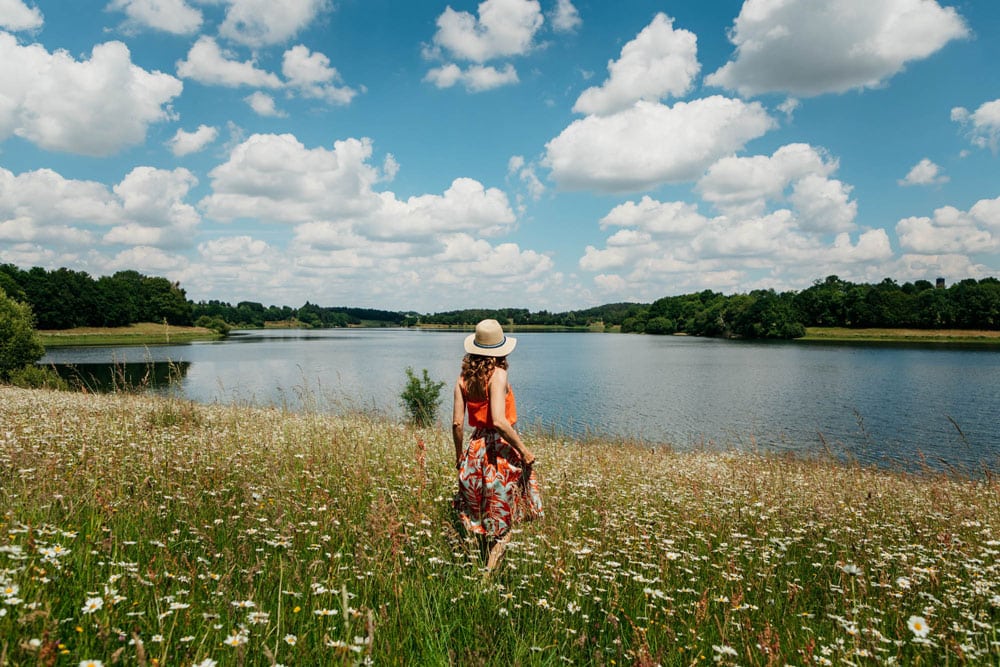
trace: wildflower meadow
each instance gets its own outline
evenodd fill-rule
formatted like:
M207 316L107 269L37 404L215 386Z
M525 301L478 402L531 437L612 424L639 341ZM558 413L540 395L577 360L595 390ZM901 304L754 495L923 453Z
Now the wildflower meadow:
M845 463L733 451L691 451L527 433L546 502L544 518L518 526L499 570L487 574L477 548L456 531L451 505L456 486L450 435L438 427L417 429L378 415L195 404L172 397L32 391L4 387L0 389L0 665L563 665L1000 665L1000 481L986 468L979 474L889 472Z

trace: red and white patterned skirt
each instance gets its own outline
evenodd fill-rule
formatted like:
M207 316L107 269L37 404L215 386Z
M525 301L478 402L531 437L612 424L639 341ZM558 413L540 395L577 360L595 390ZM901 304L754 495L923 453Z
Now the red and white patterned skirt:
M494 429L477 428L471 436L462 458L458 476L459 487L455 502L456 510L467 531L497 539L502 538L516 522L542 516L542 501L535 472L529 468L527 475L519 453Z

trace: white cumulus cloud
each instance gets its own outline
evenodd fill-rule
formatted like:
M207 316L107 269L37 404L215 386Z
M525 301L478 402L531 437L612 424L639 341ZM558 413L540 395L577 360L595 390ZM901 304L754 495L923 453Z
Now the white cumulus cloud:
M225 18L218 31L221 36L237 43L252 47L261 47L286 42L314 21L318 15L329 7L329 0L226 0L229 4Z
M601 229L605 229L611 226L628 228L630 227L663 237L678 238L692 237L707 225L708 220L698 212L696 205L678 201L670 202L660 202L644 195L639 202L629 201L614 207L600 222Z
M244 99L255 113L261 116L268 117L284 117L286 114L277 108L274 98L270 95L261 91L256 91Z
M197 260L189 267L183 285L197 285L207 292L234 295L238 301L242 295L248 300L259 300L261 294L253 290L285 292L296 283L296 276L289 269L293 261L281 248L272 246L262 240L246 235L217 237L199 244ZM306 298L297 293L293 299L284 304L302 303Z
M996 252L1000 246L1000 198L980 200L966 212L951 206L945 206L934 210L933 217L917 216L901 219L895 227L902 248L914 253L927 255L970 254L986 252Z
M553 27L557 32L570 32L576 30L582 24L582 20L577 9L573 4L571 0L557 0L556 6L550 16Z
M178 129L174 136L168 143L173 154L178 157L201 151L209 144L216 140L218 136L218 132L217 128L205 125L200 125L194 132L188 132L182 129Z
M147 167L135 167L113 190L121 204L121 222L110 229L103 238L105 243L162 248L183 248L191 245L201 217L192 205L185 202L188 193L197 182L195 176L187 169L164 170Z
M65 51L50 53L40 45L20 46L12 35L0 31L0 141L13 134L22 137L45 149L96 156L106 156L143 141L150 124L170 119L169 102L181 93L182 83L172 76L158 72L149 72L133 64L128 48L122 42L110 42L94 46L89 60L78 61Z
M892 276L900 282L905 281L925 280L931 277L941 276L942 277L983 278L996 275L996 270L974 261L964 254L933 254L929 255L912 253L904 253L897 259L885 265L880 275L885 276ZM878 276L871 276L876 281Z
M258 68L253 61L240 61L235 59L233 54L223 51L213 37L201 36L188 52L186 59L177 62L177 72L180 77L192 79L203 84L231 87L248 86L271 88L278 88L282 86L281 80L274 74Z
M512 156L508 161L508 175L517 177L527 191L529 197L533 200L539 200L544 193L546 188L536 174L536 164L527 164L523 156Z
M437 20L437 31L433 38L434 47L450 52L456 58L481 63L496 58L520 55L532 50L534 37L544 22L539 3L535 0L486 0L478 5L478 17L464 11L457 11L448 6Z
M151 246L137 246L120 251L108 259L98 258L94 259L95 268L99 273L108 274L123 270L136 270L145 274L173 276L183 271L190 263L184 256Z
M114 186L113 190L120 200L122 207L122 214L126 220L157 227L180 226L189 226L197 224L200 218L194 207L184 201L191 188L197 184L197 178L188 169L178 168L171 171L149 167L136 167L119 183Z
M307 149L293 134L269 135L255 134L235 147L226 162L214 168L209 174L213 192L200 203L209 216L222 220L257 218L268 221L294 223L367 214L380 207L377 194L372 191L372 185L378 181L378 170L367 162L372 154L372 143L366 139L349 139L335 142L333 150L321 147Z
M199 244L198 249L199 253L208 263L239 264L246 262L252 262L264 258L273 253L273 249L265 242L246 235L239 235L213 239Z
M43 169L16 174L0 167L0 221L20 221L27 227L40 227L63 223L73 223L110 224L119 219L120 206L106 186L98 182L67 179L51 169Z
M258 67L254 60L241 60L232 52L224 51L214 39L203 35L190 49L186 59L176 62L179 76L192 79L204 84L230 87L249 86L273 89L285 89L289 95L321 100L334 105L348 105L360 91L344 84L340 74L325 54L312 51L304 45L296 45L285 51L282 58L282 73L285 79ZM261 91L257 91L244 99L257 114L263 116L280 116L272 97Z
M461 83L469 92L480 92L506 85L517 83L519 79L515 68L509 63L499 70L493 66L471 65L464 70L453 62L443 66L429 70L424 80L434 84L437 88L448 88Z
M211 192L198 205L205 216L224 222L240 219L291 225L293 237L286 247L269 245L267 252L249 235L233 235L199 245L202 258L216 257L228 261L246 252L248 265L209 266L197 281L239 288L239 276L259 282L270 271L282 275L288 291L294 289L296 300L317 293L342 293L381 304L405 304L410 307L435 309L427 300L435 289L461 287L473 291L476 300L501 297L506 289L540 290L558 279L549 255L497 238L513 230L518 221L505 192L466 177L456 177L443 192L400 197L390 191L376 190L399 165L387 154L380 166L373 164L373 145L369 139L343 139L330 147L308 147L292 135L253 135L234 148L228 159L210 172Z
M665 283L676 293L684 291L750 289L802 284L820 275L856 276L888 262L894 254L885 229L869 229L853 235L857 204L850 199L851 186L831 177L839 165L824 151L806 144L787 144L768 156L724 157L710 166L695 189L722 214L710 217L700 213L697 204L681 201L659 201L647 195L615 206L600 221L600 228L609 232L603 247L588 245L578 263L581 270L594 273L594 287L604 295L616 294L618 298L654 299L662 296Z
M940 167L928 158L923 158L915 165L910 170L903 179L897 181L900 186L934 185L948 182L950 179L946 176L940 173Z
M770 92L782 92L804 97L879 86L901 70L910 62L926 58L953 40L970 35L966 23L954 8L941 6L936 0L828 0L821 2L806 0L746 0L729 36L736 49L733 59L705 79L706 83L730 89L749 96Z
M29 7L21 0L0 0L0 28L13 31L26 31L38 29L44 24L43 14L35 7Z
M454 10L449 5L437 19L437 29L430 46L425 46L424 57L447 62L429 70L423 79L439 88L450 88L461 83L468 92L481 92L516 83L520 80L516 70L510 62L499 66L484 64L489 60L527 54L535 47L534 38L544 22L538 0L485 0L478 5L478 17L468 12ZM464 60L472 63L464 68L452 60Z
M449 272L438 272L437 281L461 284L470 280L481 281L484 277L508 288L515 288L524 281L539 277L552 268L552 261L548 256L531 250L523 250L515 243L501 243L494 246L484 240L475 238L467 234L455 234L444 238L443 250L432 258L448 264Z
M147 167L136 167L111 189L101 183L68 179L49 169L26 172L18 175L0 168L0 249L6 244L40 241L65 249L80 244L93 248L101 244L179 248L191 245L201 219L194 207L185 201L198 179L186 169L164 170Z
M202 25L203 18L200 11L192 7L184 0L112 0L108 7L109 9L123 11L128 17L130 23L180 35L184 35L196 33Z
M547 143L545 163L560 186L567 189L591 189L613 192L641 191L665 183L695 180L715 161L738 150L748 141L762 135L774 126L775 122L760 104L717 96L667 106L659 103L640 101L629 109L607 116L589 116L575 121L558 136Z
M839 232L853 229L858 205L850 199L851 186L830 177L838 168L838 162L823 150L807 144L795 143L782 146L769 156L726 157L713 164L699 181L696 188L703 198L732 219L760 217L774 204L791 204L789 223L798 229L816 232Z
M809 174L796 182L789 198L797 214L798 225L800 229L823 232L838 232L853 229L857 211L857 203L849 199L852 187L838 180L815 174Z
M373 188L383 177L382 171L371 164L372 144L368 139L349 139L335 142L332 150L321 147L308 148L291 135L254 135L233 150L228 161L211 171L212 193L201 202L201 207L212 217L222 220L248 218L310 226L305 228L312 234L321 233L325 240L363 238L408 242L447 232L472 232L489 236L507 231L516 220L505 193L468 178L457 178L443 194L426 194L400 200L392 192L377 192Z
M697 188L703 199L712 203L720 210L733 214L759 215L769 202L781 200L789 186L808 175L827 176L835 172L839 164L823 151L808 144L795 143L782 146L770 156L725 157L714 163L698 182Z
M697 36L688 30L674 30L672 18L660 12L636 37L622 48L619 59L608 63L609 78L600 86L589 88L582 93L573 107L574 111L586 114L609 114L628 108L638 100L657 101L668 96L682 96L689 90L701 67L697 59Z
M975 146L982 148L989 148L996 154L1000 140L1000 98L983 104L974 112L970 112L964 107L952 108L951 115L952 120L961 123L967 130L970 139Z
M485 236L494 236L508 231L516 219L505 193L497 188L486 188L476 180L467 178L457 178L442 195L428 194L411 197L404 201L398 199L391 193L380 194L381 206L365 226L365 233L379 238L406 239L416 239L443 232L474 231Z
M754 286L773 287L782 283L802 283L824 274L853 275L888 261L893 255L888 235L881 229L867 230L853 238L846 232L831 235L800 229L794 213L787 209L780 209L757 216L734 218L723 216L708 218L699 215L693 205L680 202L655 202L645 202L649 217L632 216L631 227L620 229L607 238L604 249L589 245L578 262L582 270L595 273L595 286L605 294L612 292L644 299L654 299L662 296L664 284L670 284L675 292L709 290L744 290ZM688 211L691 225L684 236L671 229L656 231L661 226L654 217L665 211Z
M286 78L289 86L297 89L305 97L325 100L333 104L344 105L349 104L358 91L348 86L337 86L343 81L336 68L332 67L327 56L318 52L312 52L303 45L297 45L286 51L283 56L282 72Z

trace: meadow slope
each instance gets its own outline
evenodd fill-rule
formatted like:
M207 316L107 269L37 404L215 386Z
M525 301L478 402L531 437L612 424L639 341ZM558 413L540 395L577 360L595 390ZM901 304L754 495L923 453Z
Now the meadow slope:
M518 529L500 571L486 577L476 549L454 530L450 501L455 489L450 437L439 429L418 430L375 416L200 405L168 397L58 393L0 387L0 665L236 665L394 664L399 665L633 665L1000 664L1000 482L997 478L917 477L848 465L732 452L675 452L616 444L527 435L538 460L547 515Z

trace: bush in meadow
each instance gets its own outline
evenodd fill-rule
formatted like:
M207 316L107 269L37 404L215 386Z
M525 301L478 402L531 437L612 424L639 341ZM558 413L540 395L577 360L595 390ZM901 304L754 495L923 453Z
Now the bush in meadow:
M435 423L438 409L442 400L439 394L445 383L440 381L432 381L426 368L422 370L422 378L417 377L411 367L405 368L407 383L401 395L402 403L408 414L412 423L421 427L431 426Z

